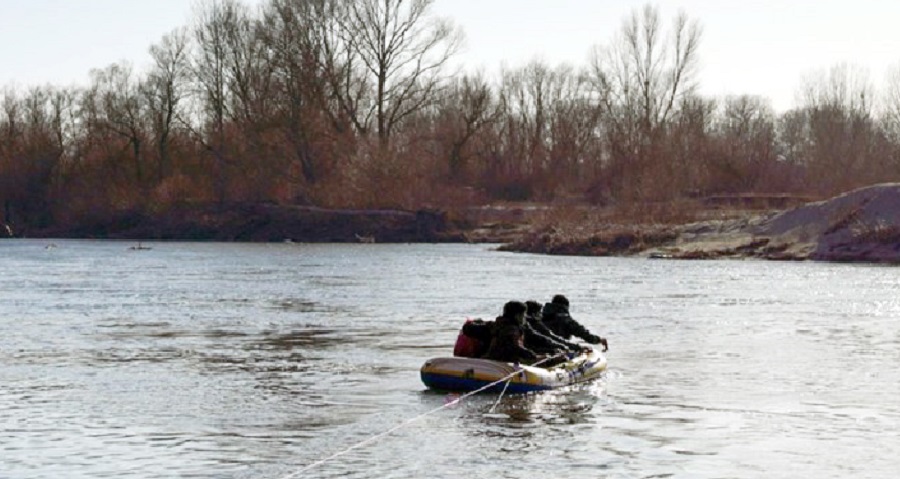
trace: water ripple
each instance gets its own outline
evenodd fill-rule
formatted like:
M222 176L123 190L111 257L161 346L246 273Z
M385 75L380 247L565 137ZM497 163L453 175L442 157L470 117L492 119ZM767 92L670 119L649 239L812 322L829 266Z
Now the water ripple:
M806 478L893 477L899 452L900 394L900 306L896 268L754 261L658 262L616 258L549 257L500 253L478 245L279 245L154 243L151 254L136 254L119 242L59 241L51 252L42 241L0 241L3 280L0 289L0 477L280 478L449 402L453 397L424 390L417 368L430 357L447 355L465 317L494 318L509 298L545 300L561 291L573 299L572 315L611 341L610 368L599 381L541 394L471 397L318 467L302 477L563 477L790 477L800 470Z

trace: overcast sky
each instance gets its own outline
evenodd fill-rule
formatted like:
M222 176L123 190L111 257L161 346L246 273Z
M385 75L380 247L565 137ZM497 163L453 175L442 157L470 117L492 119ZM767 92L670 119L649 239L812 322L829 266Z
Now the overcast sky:
M876 86L882 83L887 70L900 63L900 2L889 0L663 0L651 3L658 6L667 25L680 9L703 25L704 34L700 50L700 90L707 95L756 94L770 98L778 111L791 107L803 75L844 62L866 68ZM0 0L0 86L25 87L38 84L70 85L86 83L89 70L126 59L140 69L149 62L148 47L166 33L191 21L195 0ZM628 13L648 2L639 0L436 0L435 11L454 20L464 30L467 40L461 59L467 65L493 74L503 65L519 66L536 57L554 65L561 62L584 65L592 46L609 44ZM264 0L244 0L255 6Z

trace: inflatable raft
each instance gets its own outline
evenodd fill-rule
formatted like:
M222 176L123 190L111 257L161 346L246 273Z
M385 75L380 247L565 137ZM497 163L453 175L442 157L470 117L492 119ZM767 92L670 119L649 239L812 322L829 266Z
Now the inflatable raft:
M443 391L474 391L495 382L501 381L485 390L497 392L502 391L507 381L503 379L511 376L506 392L511 393L523 393L557 388L595 379L607 368L606 357L598 351L593 350L577 356L564 363L547 368L501 362L491 360L460 357L443 357L431 359L425 362L420 371L423 383L431 389Z

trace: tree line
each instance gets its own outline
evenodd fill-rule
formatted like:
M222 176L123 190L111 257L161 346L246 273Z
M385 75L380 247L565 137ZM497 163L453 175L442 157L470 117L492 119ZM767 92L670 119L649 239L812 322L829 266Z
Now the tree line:
M603 205L626 205L716 194L775 192L822 197L874 182L897 181L900 169L900 72L878 93L862 69L839 64L803 79L797 108L776 115L767 99L748 95L714 99L697 94L701 26L682 12L666 23L654 5L632 11L606 45L595 47L584 66L537 61L500 71L498 76L456 71L451 62L460 47L463 33L449 20L432 14L432 0L269 0L254 11L238 0L208 0L198 5L191 24L170 32L149 49L152 66L140 72L125 61L92 71L87 87L6 88L0 96L0 198L4 222L33 225L72 224L128 211L160 213L179 206L263 202L340 207L441 207L500 200L585 201Z

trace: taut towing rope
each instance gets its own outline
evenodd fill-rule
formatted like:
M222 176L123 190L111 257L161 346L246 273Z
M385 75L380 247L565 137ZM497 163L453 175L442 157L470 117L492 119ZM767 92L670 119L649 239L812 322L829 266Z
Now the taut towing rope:
M506 387L514 376L521 373L521 368L502 378L486 385L478 389L467 393L441 406L428 411L405 421L383 432L379 433L334 454L325 458L307 465L295 472L280 478L281 479L292 479L297 477L303 473L313 469L334 459L390 434L404 427L429 415L437 412L459 403L460 401L473 395L484 391L502 382L507 381ZM565 355L565 352L557 355L548 357L531 365L535 366L551 360Z

